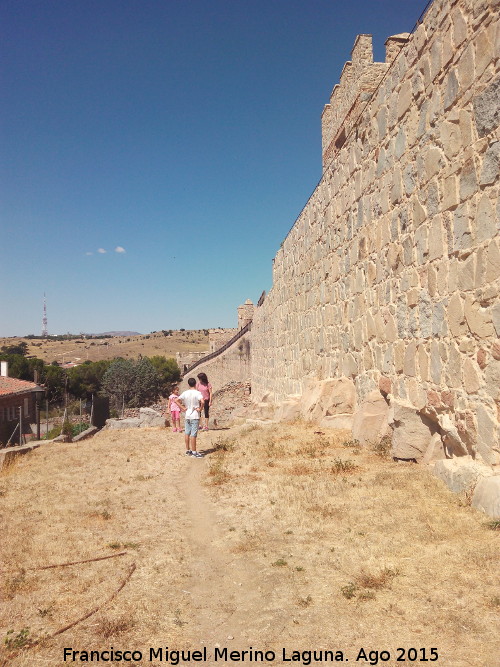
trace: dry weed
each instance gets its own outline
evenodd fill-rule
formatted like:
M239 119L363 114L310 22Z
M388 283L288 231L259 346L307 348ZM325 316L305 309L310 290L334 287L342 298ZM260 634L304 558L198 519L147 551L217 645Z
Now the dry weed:
M385 567L379 573L363 571L354 578L358 587L378 590L389 586L395 576L396 577L400 571Z
M96 630L97 634L107 639L119 636L131 630L136 624L134 617L123 615L116 618L113 618L105 616L101 617L97 624Z

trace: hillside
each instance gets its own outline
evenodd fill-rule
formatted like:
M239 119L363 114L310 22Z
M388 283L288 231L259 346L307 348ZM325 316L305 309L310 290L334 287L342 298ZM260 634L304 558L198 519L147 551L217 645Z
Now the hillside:
M109 359L120 356L126 358L136 358L140 355L145 356L161 355L174 358L177 352L199 352L208 351L209 347L207 330L187 330L185 331L172 331L171 335L165 336L162 331L144 335L118 336L110 338L98 339L85 338L60 341L48 339L42 340L31 340L24 338L0 338L0 347L4 345L9 346L23 341L28 344L28 355L32 355L42 359L48 364L54 361L63 362L82 362L87 360L94 361Z

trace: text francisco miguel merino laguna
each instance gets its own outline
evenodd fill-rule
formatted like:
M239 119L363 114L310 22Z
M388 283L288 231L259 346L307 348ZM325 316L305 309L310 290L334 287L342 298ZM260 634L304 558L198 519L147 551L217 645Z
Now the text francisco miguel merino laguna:
M168 647L162 648L150 648L144 651L138 650L119 650L110 646L110 650L75 650L71 648L64 648L64 662L139 662L143 660L157 660L168 663L173 666L191 662L205 662L209 660L216 662L250 662L273 663L277 658L284 662L299 663L306 666L314 662L344 662L344 653L339 650L323 650L297 651L284 648L279 650L278 654L272 650L256 650L251 647L247 650L230 650L226 647L214 647L210 652L205 646L199 650L172 650Z
M199 650L173 650L168 647L162 648L150 648L146 651L136 650L116 650L112 647L108 650L75 650L71 648L64 648L64 662L134 662L159 660L174 666L194 662L258 662L266 664L274 662L277 658L282 662L299 663L305 666L315 663L342 662L349 662L349 657L341 650L306 650L302 651L283 648L279 650L279 655L273 650L258 650L251 647L246 650L230 650L226 647L215 646L210 653L206 646ZM352 662L368 664L374 666L388 661L392 658L399 662L403 662L407 660L412 663L425 662L435 662L439 660L438 648L398 648L394 651L386 650L368 650L362 647L355 651L356 656L351 655Z

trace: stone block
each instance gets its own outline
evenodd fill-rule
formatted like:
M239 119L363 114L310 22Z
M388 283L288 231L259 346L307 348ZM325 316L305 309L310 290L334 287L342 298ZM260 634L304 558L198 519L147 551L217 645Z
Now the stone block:
M488 250L486 268L485 282L488 284L492 283L497 280L500 276L500 243L496 241L492 241L488 246Z
M481 243L484 241L494 238L498 230L498 221L492 204L487 194L483 193L479 202L476 215L476 239L477 243Z
M445 247L444 229L441 216L435 216L430 223L429 236L429 262L442 257Z
M301 413L304 418L311 421L317 422L324 417L342 414L353 414L356 398L355 385L350 378L344 377L339 379L328 379L320 381L313 381L309 383L308 388L304 393L304 398Z
M477 509L483 512L488 516L494 519L500 519L500 475L484 476L478 481L472 497L472 506Z
M494 335L494 329L489 311L478 302L473 300L472 296L468 295L465 302L464 311L465 317L469 328L471 332L481 338L487 338Z
M5 467L9 465L19 456L29 453L40 446L43 443L39 441L35 443L33 442L29 443L31 444L12 447L8 447L0 449L0 471L5 465Z
M140 428L151 427L165 427L165 417L158 412L151 408L140 408L139 412Z
M458 93L459 89L459 85L456 73L453 68L446 77L445 82L445 88L444 99L443 101L445 110L450 109L454 104L457 98Z
M483 404L479 404L476 412L478 436L477 437L477 449L484 462L490 465L496 465L500 464L499 424L495 414L491 408Z
M453 43L456 49L463 43L467 36L467 24L461 11L459 7L455 6L451 13L452 27Z
M471 43L469 43L461 54L457 64L457 74L460 84L461 89L464 91L468 90L471 86L474 80L475 69L473 47Z
M454 337L458 337L464 334L467 330L467 324L465 318L463 302L459 293L455 292L450 299L448 306L448 322L451 332Z
M458 194L457 179L456 175L452 175L444 179L442 190L442 206L443 210L447 210L456 206L460 203L460 199Z
M99 430L99 428L95 426L91 426L91 427L82 432L73 438L72 442L78 442L85 439L89 438L96 434Z
M480 93L473 98L474 119L479 137L485 136L497 128L500 122L500 106L497 101L500 97L500 76L497 76L495 80Z
M462 201L470 198L478 190L477 175L474 160L471 158L464 163L460 176L460 197Z
M105 428L113 429L115 430L119 429L140 428L140 422L139 418L125 418L123 419L107 419Z
M500 402L500 362L494 358L487 364L484 376L487 394L495 401Z
M421 461L431 442L432 437L437 430L436 425L428 418L420 413L410 404L393 398L390 402L391 411L389 417L389 422L393 428L392 448L391 453L394 458Z
M497 303L492 307L491 312L491 316L493 325L496 332L497 337L500 337L500 303Z
M472 491L480 479L488 478L494 473L490 467L473 460L469 455L461 457L437 461L434 466L433 470L433 474L440 479L447 485L449 489L456 493L468 492Z
M380 392L375 390L369 393L365 398L363 402L356 410L354 417L352 426L353 438L357 440L364 445L378 441L390 432L388 421L389 417L389 405Z
M484 156L483 161L480 178L480 185L488 185L493 184L498 180L500 173L500 141L495 141L489 145Z
M301 413L301 406L299 398L294 398L288 400L282 401L277 404L277 408L276 410L275 417L278 422L285 421L293 421L299 418Z
M435 433L431 438L429 445L422 459L422 464L428 464L434 461L439 461L445 459L445 454L443 445L441 437L439 433Z
M438 148L430 148L427 152L425 156L425 168L426 180L428 180L437 174L442 170L444 163L443 152Z
M479 31L475 39L475 72L476 78L480 77L486 68L494 58L494 52L492 42L490 41L490 37L487 30L479 30Z
M472 241L472 235L469 217L467 207L466 205L462 205L455 210L453 216L453 250L458 251L470 248Z
M412 102L413 97L412 92L411 81L405 81L401 86L398 97L397 112L398 110L398 119L402 118L408 110Z
M318 424L321 428L331 428L337 430L345 430L352 431L353 421L353 414L347 414L343 415L339 414L337 415L323 416L319 421Z
M441 139L445 156L449 159L453 159L458 154L462 148L462 144L460 130L459 126L455 123L444 121L440 127Z
M477 393L480 388L481 384L480 375L480 371L479 367L475 364L473 360L469 358L465 358L463 365L463 382L465 390L468 394L472 394Z

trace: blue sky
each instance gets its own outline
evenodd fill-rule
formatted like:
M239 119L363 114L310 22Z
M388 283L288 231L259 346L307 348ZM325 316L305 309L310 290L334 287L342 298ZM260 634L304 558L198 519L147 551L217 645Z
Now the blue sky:
M0 117L0 336L40 334L44 291L47 295L49 333L135 330L144 333L160 329L236 327L236 307L248 298L255 300L271 287L272 258L321 177L321 113L358 33L373 33L375 60L383 60L385 37L412 29L425 6L425 0L143 0L2 0L0 7L3 41L0 51L1 82Z

